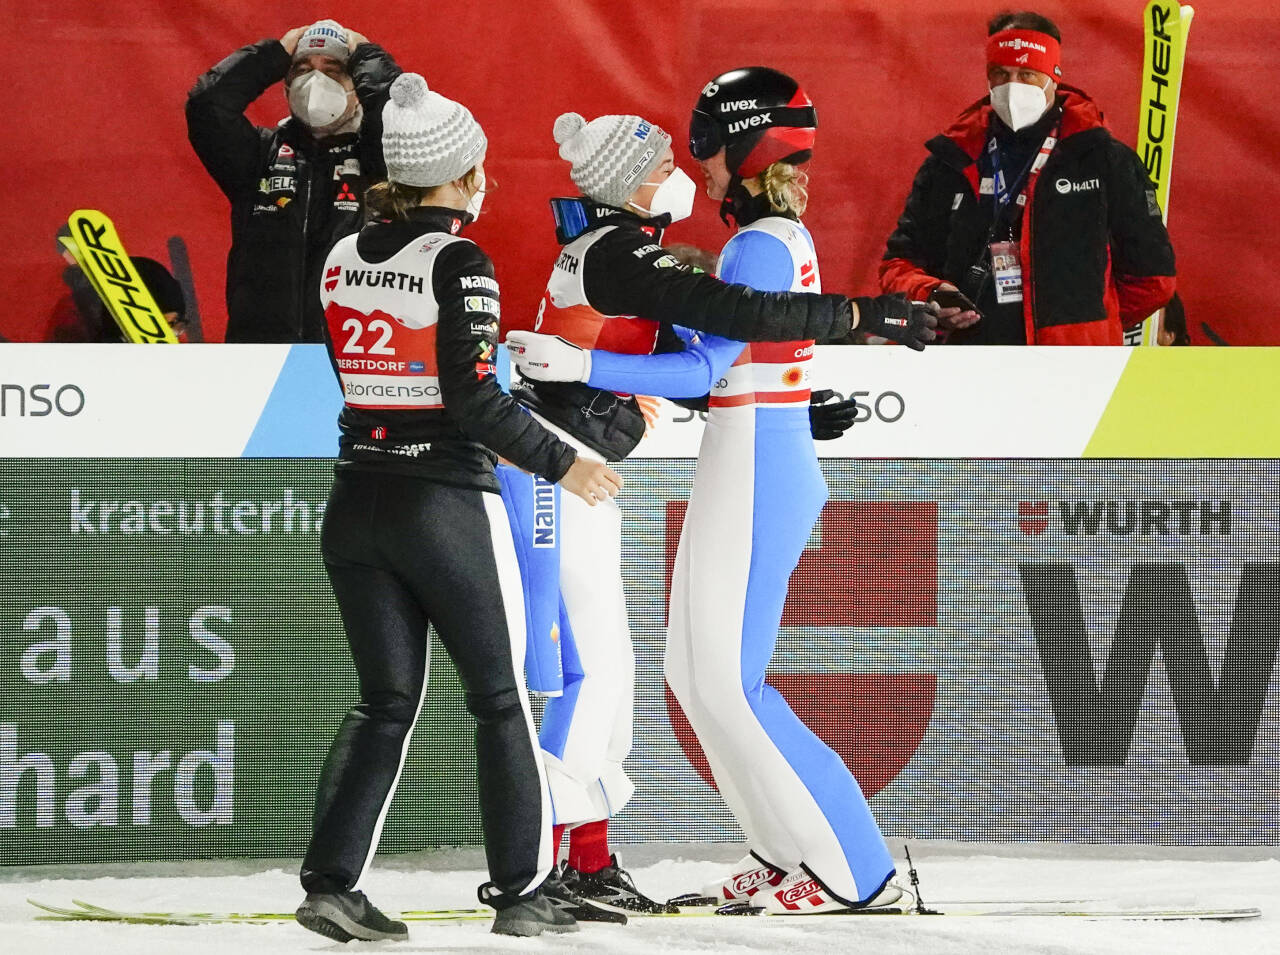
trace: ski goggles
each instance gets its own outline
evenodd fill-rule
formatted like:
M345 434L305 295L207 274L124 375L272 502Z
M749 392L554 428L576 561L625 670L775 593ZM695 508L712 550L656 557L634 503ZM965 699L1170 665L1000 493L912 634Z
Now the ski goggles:
M724 145L718 125L711 116L704 112L695 109L692 113L689 130L689 150L692 158L698 161L705 161L715 155Z
M815 128L817 124L816 110L811 106L757 107L754 113L748 113L745 118L753 121L751 129L764 129L776 127L793 128ZM705 161L715 155L721 148L726 146L721 125L710 115L695 108L691 116L689 138L690 153L696 161Z

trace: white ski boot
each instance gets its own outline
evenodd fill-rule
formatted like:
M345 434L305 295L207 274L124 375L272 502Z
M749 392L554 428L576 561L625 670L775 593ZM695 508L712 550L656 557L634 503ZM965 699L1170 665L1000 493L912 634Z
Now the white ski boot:
M882 909L908 909L915 904L915 898L910 892L892 881L888 882L881 891L864 905L852 906L831 896L818 882L802 869L789 876L774 889L759 894L751 901L755 905L762 906L766 915L794 915L825 914Z
M782 884L786 877L785 873L762 862L753 855L748 854L733 868L733 874L726 878L706 885L703 889L703 896L715 899L715 904L720 905L732 902L741 902L749 900L763 890L774 888Z

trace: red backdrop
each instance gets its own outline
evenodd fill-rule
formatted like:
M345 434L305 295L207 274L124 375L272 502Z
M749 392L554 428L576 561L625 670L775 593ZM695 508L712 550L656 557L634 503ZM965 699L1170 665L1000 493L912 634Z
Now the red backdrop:
M166 241L179 235L189 247L207 340L222 340L224 261L229 242L227 203L200 166L186 140L182 103L195 77L236 47L330 14L388 48L405 68L425 73L434 88L469 105L491 138L488 167L502 188L486 202L486 215L471 233L493 256L504 288L504 314L513 324L530 318L555 254L547 197L572 191L549 131L558 113L640 112L684 140L689 110L705 80L736 65L767 64L797 76L817 103L821 121L809 216L829 290L874 291L877 264L929 138L985 89L982 51L986 17L1004 2L964 0L809 0L790 21L780 20L777 0L545 0L481 3L348 0L345 4L135 1L126 8L87 0L57 0L12 11L7 100L18 112L5 153L3 231L16 248L10 304L0 315L0 335L16 340L42 340L55 305L65 294L53 240L58 227L75 207L100 208L113 218L129 251L166 260ZM1280 47L1280 21L1252 5L1202 0L1192 29L1173 175L1171 225L1193 340L1204 345L1203 320L1234 345L1280 344L1280 324L1268 302L1274 262L1280 261L1280 232L1266 223L1280 201L1274 156L1280 144L1280 116L1266 107L1268 78ZM1141 0L1095 0L1088 9L1051 0L1037 6L1064 30L1064 78L1095 96L1121 140L1135 142L1142 59ZM709 201L700 198L693 219L674 228L669 238L718 248L727 235ZM287 111L278 87L251 108L253 121L271 125ZM682 145L676 158L693 171Z

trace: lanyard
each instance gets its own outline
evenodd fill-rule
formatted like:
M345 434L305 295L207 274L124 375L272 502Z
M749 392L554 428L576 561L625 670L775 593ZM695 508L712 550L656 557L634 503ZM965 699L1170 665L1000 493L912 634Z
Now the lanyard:
M1011 185L1008 183L1001 167L999 146L995 136L991 137L987 148L992 166L995 220L997 224L1008 207L1013 204L1016 199L1019 206L1026 204L1024 196L1044 166L1058 141L1059 127L1055 127L1045 139L1039 151L1033 157ZM1027 190L1023 191L1024 180L1028 186Z

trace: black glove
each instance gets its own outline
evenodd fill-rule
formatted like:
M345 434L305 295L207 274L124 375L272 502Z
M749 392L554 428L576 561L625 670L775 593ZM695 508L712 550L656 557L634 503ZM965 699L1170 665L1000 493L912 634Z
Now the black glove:
M899 293L871 298L861 297L852 300L858 309L859 319L855 332L878 336L905 345L913 350L922 351L926 345L935 341L940 308L935 302L909 302L904 294Z
M809 413L811 433L814 440L831 440L841 437L854 423L858 414L856 399L850 399L831 404L827 403L837 395L833 390L826 389L812 392Z

